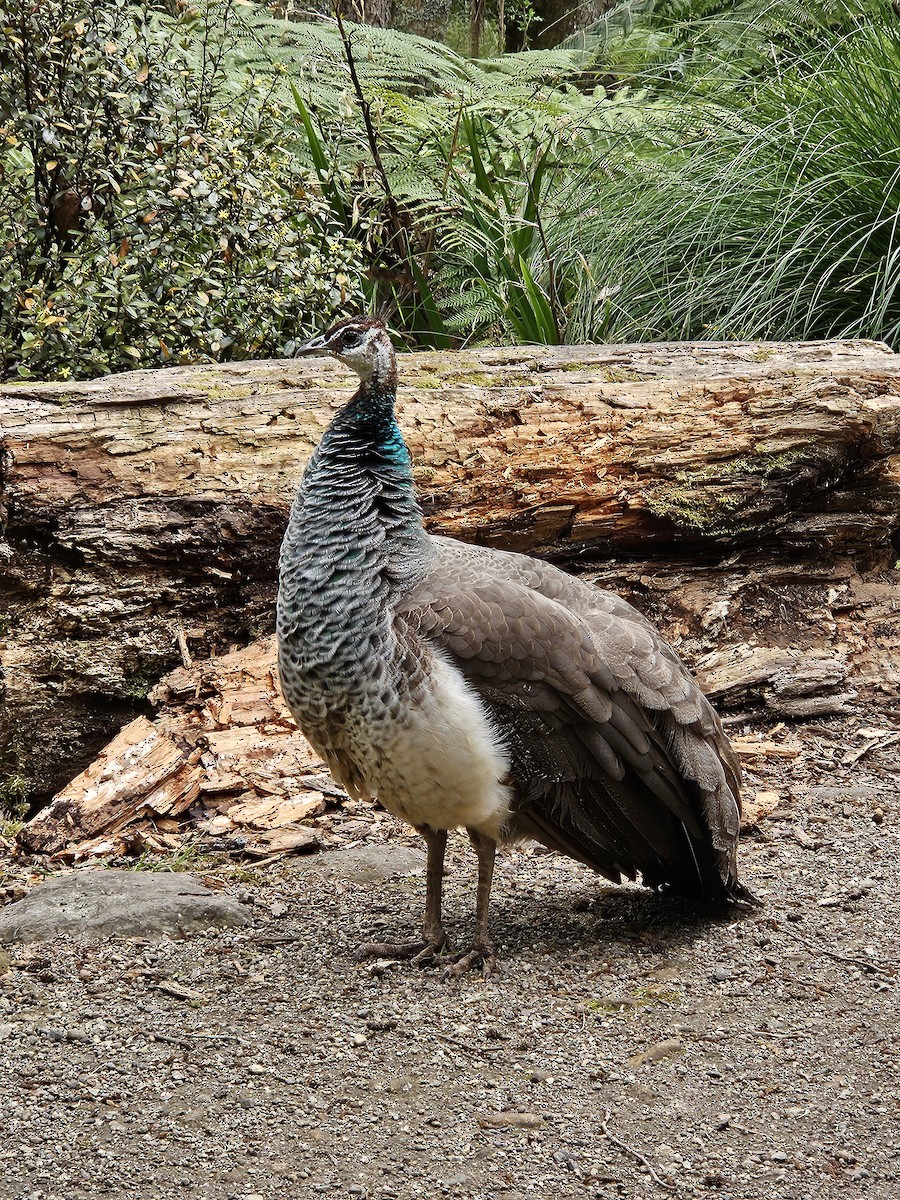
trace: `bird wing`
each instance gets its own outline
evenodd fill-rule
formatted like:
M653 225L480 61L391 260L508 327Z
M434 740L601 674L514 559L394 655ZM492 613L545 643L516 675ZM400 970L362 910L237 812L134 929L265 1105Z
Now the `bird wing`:
M530 835L616 879L640 872L650 885L667 883L687 891L718 897L737 889L735 855L740 818L738 765L717 717L688 671L651 625L625 601L532 558L434 538L436 556L430 572L407 599L399 613L451 659L483 701L509 753L516 801L514 832Z

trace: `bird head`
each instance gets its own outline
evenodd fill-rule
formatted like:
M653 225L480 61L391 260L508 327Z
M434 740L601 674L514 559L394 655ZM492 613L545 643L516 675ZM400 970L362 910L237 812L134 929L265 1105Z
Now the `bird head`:
M384 386L396 383L396 362L392 344L384 324L376 318L360 316L344 319L295 350L295 356L320 356L331 355L354 370L364 382L371 380Z

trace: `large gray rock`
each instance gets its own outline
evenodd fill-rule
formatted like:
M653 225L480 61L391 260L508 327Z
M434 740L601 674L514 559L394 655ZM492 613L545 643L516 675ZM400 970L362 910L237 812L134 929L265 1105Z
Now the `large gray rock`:
M233 899L213 892L188 875L182 873L138 872L110 870L84 870L53 878L34 888L25 898L0 910L0 942L40 942L65 934L95 936L114 934L155 938L166 935L247 924L251 919L246 909Z

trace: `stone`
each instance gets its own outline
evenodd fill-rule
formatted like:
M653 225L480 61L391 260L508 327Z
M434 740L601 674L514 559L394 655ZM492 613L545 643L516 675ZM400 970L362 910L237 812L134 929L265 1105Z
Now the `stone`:
M478 1115L476 1119L482 1128L512 1128L529 1130L539 1128L543 1123L543 1118L538 1114L526 1112L503 1111Z
M649 1063L654 1063L680 1053L684 1047L680 1039L667 1039L653 1045L641 1053L634 1056L628 1060L631 1066L637 1066Z
M410 847L399 845L370 844L347 849L325 852L309 857L301 858L290 864L292 870L302 871L328 878L338 878L364 883L374 883L394 876L409 875L423 869L425 864L425 854Z
M154 938L209 929L245 925L253 919L246 909L231 898L211 891L189 875L181 873L143 872L93 869L73 872L49 879L31 890L24 898L0 910L0 943L45 941L61 935L103 936L114 935Z

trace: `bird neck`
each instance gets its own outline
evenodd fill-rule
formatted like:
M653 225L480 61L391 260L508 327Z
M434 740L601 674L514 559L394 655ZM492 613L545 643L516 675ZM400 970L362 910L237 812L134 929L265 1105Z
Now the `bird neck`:
M371 376L363 378L357 391L338 413L328 428L318 448L326 453L336 451L342 457L349 456L360 461L389 464L404 468L411 481L409 455L395 416L396 379L384 381L380 373L374 372Z
M409 454L394 416L394 391L367 379L331 423L307 467L296 498L282 546L278 609L279 633L301 648L305 664L337 665L344 674L360 661L360 646L390 636L390 605L422 580L434 554L414 495Z

